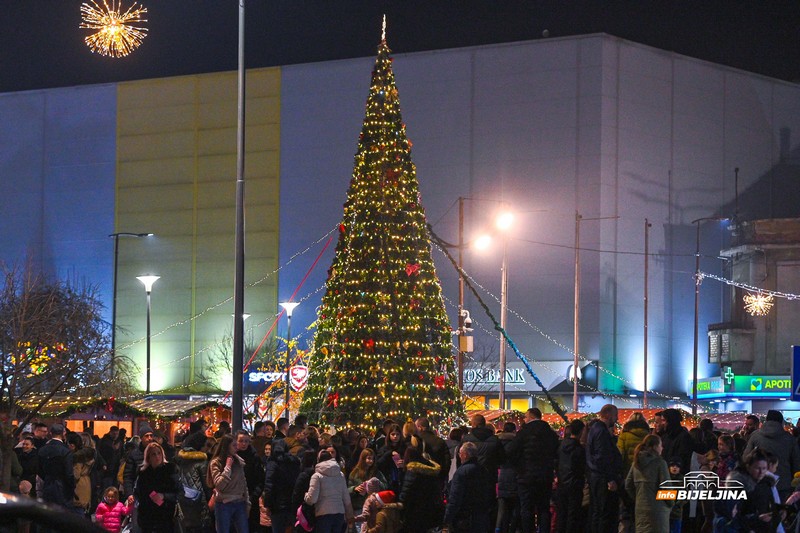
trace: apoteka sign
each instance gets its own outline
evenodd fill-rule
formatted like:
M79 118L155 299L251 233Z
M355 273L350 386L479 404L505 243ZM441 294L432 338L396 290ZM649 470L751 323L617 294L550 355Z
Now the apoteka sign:
M737 480L721 480L716 473L705 471L690 471L680 480L668 480L661 483L656 495L656 500L747 500L743 483Z

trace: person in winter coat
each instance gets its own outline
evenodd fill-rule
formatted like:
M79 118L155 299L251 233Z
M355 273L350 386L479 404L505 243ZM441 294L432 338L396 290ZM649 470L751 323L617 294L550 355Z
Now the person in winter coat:
M586 478L586 461L585 450L580 441L585 425L580 419L574 419L565 429L565 435L559 446L557 458L556 522L556 532L561 533L575 533L583 530L585 518L582 506L583 494Z
M491 510L491 522L495 524L497 513L497 497L495 487L497 483L499 467L505 460L504 447L495 434L494 428L486 423L485 417L479 414L475 414L470 418L471 428L469 433L463 436L462 443L471 442L476 445L478 462L486 471L489 477L489 487L487 496Z
M402 431L399 425L395 424L390 427L386 442L376 453L376 462L378 470L382 473L388 484L390 490L398 494L402 484L403 466L403 458L406 448L406 444L402 437Z
M217 533L229 533L233 525L239 533L248 531L248 519L250 502L249 495L245 474L245 462L237 454L237 443L230 434L225 434L221 438L210 462L207 477L207 483L214 488L215 500L214 514Z
M622 459L619 450L616 446L612 433L618 417L618 410L613 404L606 404L601 409L596 420L589 424L586 440L586 462L589 479L590 509L589 532L594 533L611 533L618 531L619 517L619 491L623 489L622 484Z
M127 454L124 462L123 479L123 491L126 496L132 495L135 482L144 460L144 453L145 449L154 439L153 429L145 423L139 426L139 434L140 440L137 446L134 446L131 451Z
M299 504L292 506L292 493L301 470L300 459L290 454L285 442L281 439L273 441L271 454L264 460L265 472L264 486L261 498L261 502L265 510L265 514L269 517L273 531L277 533L285 533L286 529L293 524L296 511Z
M264 466L256 451L251 444L251 437L247 431L240 429L235 432L234 436L237 446L237 454L245 463L245 476L248 488L250 503L249 523L251 531L257 530L259 526L259 507L258 500L263 491L264 475L265 475Z
M453 476L444 518L444 530L448 530L454 533L483 533L488 532L491 518L490 497L492 487L491 478L486 470L478 460L478 446L472 442L464 442L459 449L459 458L461 465Z
M559 445L558 436L548 423L542 420L542 412L537 408L531 408L526 412L524 424L506 448L508 455L516 466L522 528L526 532L550 533L551 524L550 503L557 450Z
M376 526L377 513L384 504L393 502L396 494L392 491L382 490L380 483L377 478L371 478L366 484L368 494L359 514L354 517L357 527L360 526L362 531ZM384 495L383 500L379 495L380 492ZM386 500L390 497L391 501Z
M503 431L497 434L498 439L504 447L505 458L499 469L497 488L498 509L495 530L501 533L516 532L520 524L519 501L516 475L516 471L512 462L505 451L516 435L516 424L512 422L504 422Z
M745 455L741 464L728 475L728 480L739 481L744 487L746 499L733 501L727 500L714 501L715 519L715 531L769 533L774 533L780 521L780 513L772 512L774 507L774 497L772 491L774 484L774 477L767 475L769 455L758 447Z
M72 452L64 441L64 428L62 424L56 423L51 426L50 431L52 438L38 450L39 466L39 476L42 480L42 485L38 496L45 501L66 507L71 506L74 496L75 483Z
M76 433L70 433L68 436L68 445L73 453L73 466L75 482L74 501L74 507L82 510L84 514L88 513L91 503L91 497L92 487L91 476L95 461L95 450L89 447L85 447L81 435Z
M676 457L680 457L682 461L682 472L691 472L692 454L696 451L699 453L705 453L706 449L699 447L701 440L697 443L693 440L687 429L681 425L682 419L681 412L673 408L669 408L656 414L656 416L661 415L662 422L656 427L657 434L661 438L663 450L662 457L666 460Z
M719 435L717 446L719 454L716 473L720 479L726 479L728 475L738 464L739 458L735 451L736 447L734 439L731 435Z
M792 435L784 430L784 423L782 414L775 410L769 410L765 421L760 428L751 434L745 449L745 455L757 448L772 454L778 458L777 474L778 478L777 485L778 492L782 501L786 500L793 490L791 483L794 473L800 470L800 449L797 442Z
M38 452L31 437L27 437L21 440L21 445L14 449L22 469L20 476L20 480L26 480L30 482L32 486L30 496L36 498L36 477L39 471L38 456Z
M430 426L428 419L424 417L420 417L415 421L416 435L420 442L420 452L424 454L427 453L434 462L440 466L439 478L441 490L445 489L448 479L448 474L451 462L451 457L447 445L443 439L436 434Z
M98 505L95 512L95 518L96 522L99 526L112 533L120 533L123 518L131 513L133 509L133 505L126 505L119 501L119 492L117 488L113 487L108 487L105 491L103 499Z
M414 435L411 440L411 445L406 450L404 461L406 471L403 480L403 484L398 499L403 506L403 521L405 530L409 533L422 533L432 528L439 527L443 520L444 505L439 480L441 466L433 460L425 459L420 450L423 443Z
M617 446L622 457L623 472L622 473L625 478L633 463L634 453L637 446L643 441L645 437L651 433L651 429L641 412L634 412L623 426L617 440Z
M671 500L657 500L656 496L661 483L671 479L666 462L661 456L663 446L660 438L656 435L649 435L636 447L633 464L625 480L625 489L631 497L635 499L635 532L640 533L669 533L670 517Z
M347 481L348 491L351 497L351 502L354 509L361 509L363 506L369 492L367 482L373 479L377 480L378 487L371 492L388 489L386 480L377 468L374 452L369 448L365 448L361 452L358 460L350 473Z
M394 491L383 491L375 495L379 508L375 520L375 525L364 530L364 533L398 533L402 530L402 526L400 508L400 504L394 503L395 495Z
M305 504L314 505L316 524L314 529L315 533L341 533L344 529L346 523L348 527L354 526L354 515L350 496L347 489L347 484L338 463L333 459L328 451L321 451L318 457L318 462L315 468L315 472L311 477L308 490L304 497Z
M184 445L177 453L173 462L177 465L182 485L190 490L179 495L179 500L184 516L182 523L185 533L201 533L209 528L211 521L211 517L207 503L210 492L204 481L207 475L208 463L208 456L203 452Z
M179 494L183 491L178 471L174 464L166 462L164 448L152 441L144 450L144 460L137 478L132 497L128 498L127 504L132 505L134 497L138 504L138 525L143 533L169 533L173 532L175 510Z

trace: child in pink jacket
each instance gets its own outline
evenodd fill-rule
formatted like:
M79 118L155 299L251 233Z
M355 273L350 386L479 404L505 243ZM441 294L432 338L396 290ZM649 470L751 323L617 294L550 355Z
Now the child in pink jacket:
M121 529L123 518L130 514L133 508L132 504L128 506L119 501L119 490L113 487L108 487L104 493L104 499L99 503L95 514L96 518L96 522L99 526L112 533L119 533Z

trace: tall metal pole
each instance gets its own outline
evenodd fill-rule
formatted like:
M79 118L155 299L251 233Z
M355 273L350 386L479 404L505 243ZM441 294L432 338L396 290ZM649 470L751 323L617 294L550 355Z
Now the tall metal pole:
M238 69L238 104L236 202L235 229L235 264L234 297L233 367L232 404L232 427L234 431L243 428L243 379L244 349L244 269L245 246L244 225L244 197L245 193L244 180L245 148L245 66L244 62L245 14L245 0L239 0Z
M573 372L572 376L573 382L573 412L578 412L578 390L579 340L580 295L580 286L581 282L580 275L580 226L581 216L576 210L575 217L575 234L574 257L574 347Z
M458 245L459 284L458 317L459 335L465 335L465 328L463 312L464 306L464 280L462 272L463 268L463 249L464 243L463 239L464 221L464 197L458 197L459 207ZM460 349L461 345L459 338L459 347L457 359L458 373L458 389L463 391L464 365L464 352Z
M151 294L153 284L161 277L153 275L147 275L143 276L137 276L137 278L144 286L146 293L147 310L146 317L146 393L149 394L151 390L150 382L151 384Z
M148 395L151 391L151 291L147 290L146 295L147 304L146 323L146 392Z
M692 399L692 414L697 415L698 406L697 401L698 360L699 326L699 302L700 280L700 223L703 219L699 219L693 222L696 226L695 272L694 315L694 331L693 354L693 368Z
M117 306L118 263L119 247L119 234L116 233L109 236L114 238L114 263L113 282L112 315L111 350L110 373L111 380L113 380L115 371L115 361L116 355L115 351L116 343L116 328Z
M111 349L110 372L112 379L114 375L116 352L115 354L116 342L116 329L117 307L118 279L119 236L140 237L152 236L152 233L117 232L108 235L114 239L113 286L112 291L112 308L111 341Z
M288 420L289 416L290 390L290 358L291 336L291 321L292 315L289 311L287 318L287 341L286 346L285 369L286 374L285 389L285 410L284 415Z
M507 306L508 270L507 247L508 239L504 235L503 240L503 247L501 285L501 312L500 321L501 329L505 332L506 326ZM500 409L506 409L506 396L505 392L506 378L506 369L507 365L506 358L506 341L505 337L501 332L500 341L500 350L499 354L500 360L499 401L499 405Z
M698 408L697 388L698 374L699 315L699 299L700 285L702 280L700 273L700 223L706 221L717 221L721 222L729 220L727 217L704 217L691 221L696 227L695 275L694 273L695 287L694 314L694 332L693 355L693 369L692 402L692 414L696 416Z
M648 405L647 390L648 392L648 302L648 281L649 259L649 229L651 225L646 217L645 222L645 242L644 265L644 345L643 349L644 357L644 374L643 397L643 408L647 409Z

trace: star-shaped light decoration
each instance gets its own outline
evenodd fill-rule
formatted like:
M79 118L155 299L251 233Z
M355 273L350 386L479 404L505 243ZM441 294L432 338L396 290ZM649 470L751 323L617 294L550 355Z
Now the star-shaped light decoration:
M765 316L774 304L774 297L770 294L765 294L761 292L753 293L748 292L743 297L745 304L745 310L752 316Z
M140 46L147 33L147 28L138 26L133 26L132 23L142 23L147 21L143 16L148 10L135 2L124 11L121 2L103 0L103 8L94 0L90 0L91 3L83 3L80 8L82 15L82 22L79 27L97 31L86 37L85 42L93 53L117 58L126 56Z

